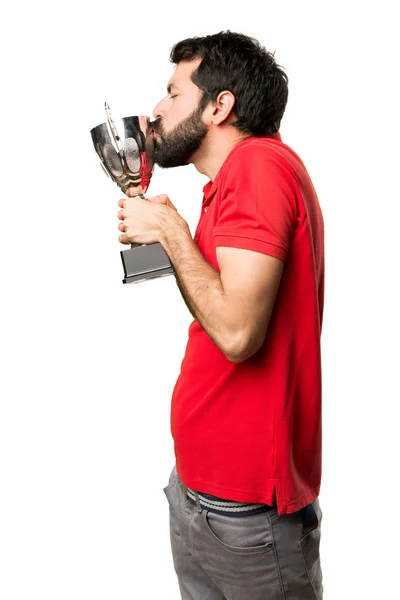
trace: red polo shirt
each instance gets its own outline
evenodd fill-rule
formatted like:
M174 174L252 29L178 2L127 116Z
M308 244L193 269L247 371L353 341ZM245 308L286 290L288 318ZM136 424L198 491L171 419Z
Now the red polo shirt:
M284 262L282 279L264 343L257 353L241 363L231 363L196 320L191 323L186 351L172 396L171 425L178 474L186 487L234 501L272 504L276 498L279 515L295 512L314 500L319 495L321 478L321 365L320 346L324 293L324 225L318 198L305 167L296 153L282 142L280 133L261 138L251 137L238 143L225 160L214 181L205 185L202 209L194 240L205 259L219 272L215 247L224 246L247 249L274 256Z

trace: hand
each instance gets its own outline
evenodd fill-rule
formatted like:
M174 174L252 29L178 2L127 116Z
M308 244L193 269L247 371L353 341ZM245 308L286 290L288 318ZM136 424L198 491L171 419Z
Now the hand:
M119 241L124 244L150 244L160 241L160 234L178 215L176 207L172 204L167 196L164 194L146 199L137 197L122 199L117 204L123 209L118 212L118 218L123 222L118 225L119 231L125 232L119 236ZM127 194L132 193L129 189Z
M177 208L173 205L169 198L166 194L163 194L159 195L147 198L147 200L154 203L163 204L171 208L177 212Z

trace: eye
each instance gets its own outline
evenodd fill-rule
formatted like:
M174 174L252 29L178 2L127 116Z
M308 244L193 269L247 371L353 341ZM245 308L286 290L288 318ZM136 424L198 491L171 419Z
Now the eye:
M178 95L176 94L174 95L173 95L168 96L172 99L176 97Z

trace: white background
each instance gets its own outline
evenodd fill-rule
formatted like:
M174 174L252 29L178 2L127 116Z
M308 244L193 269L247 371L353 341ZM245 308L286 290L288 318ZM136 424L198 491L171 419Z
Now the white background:
M326 294L322 341L323 363L323 475L320 499L323 516L321 552L326 600L394 598L397 592L399 522L398 469L399 340L398 163L398 28L394 15L395 2L246 2L239 5L210 2L190 3L84 2L53 3L41 1L16 3L2 10L1 177L1 281L0 549L0 596L2 600L180 598L169 547L168 506L163 492L175 459L169 427L170 396L179 371L191 318L172 276L136 285L123 286L116 215L121 192L102 172L88 130L105 120L104 103L107 99L115 116L151 113L173 71L168 59L171 45L184 38L229 29L257 37L289 74L289 100L281 129L282 139L302 157L315 184L326 223ZM206 179L191 166L167 171L155 168L150 194L168 193L194 234Z

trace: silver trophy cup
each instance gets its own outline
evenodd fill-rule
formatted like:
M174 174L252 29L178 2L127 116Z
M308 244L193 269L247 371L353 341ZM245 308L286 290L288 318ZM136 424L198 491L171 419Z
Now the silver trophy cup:
M143 198L148 188L153 170L153 153L154 145L150 125L150 118L145 116L131 116L120 119L122 126L118 132L109 108L106 102L107 122L91 129L92 140L104 171L125 193L132 187L136 193L132 195ZM155 243L144 245L132 244L130 249L120 251L125 275L123 283L134 283L162 276L173 274L173 267L164 249L160 243Z

